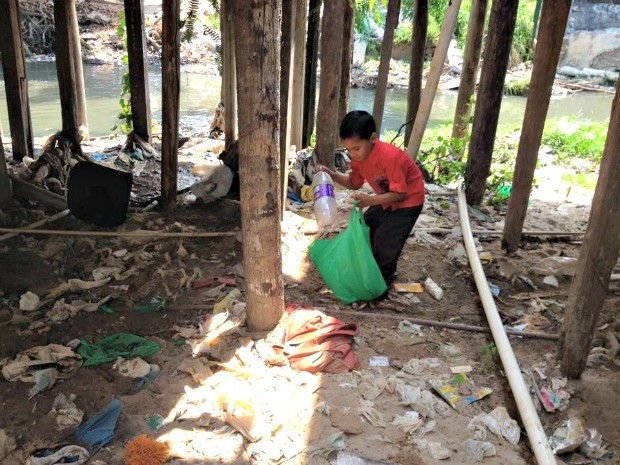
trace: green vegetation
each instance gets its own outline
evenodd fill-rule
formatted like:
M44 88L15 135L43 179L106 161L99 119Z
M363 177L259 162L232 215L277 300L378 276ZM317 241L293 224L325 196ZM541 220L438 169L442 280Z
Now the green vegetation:
M120 120L120 128L123 133L128 134L132 131L132 115L130 103L130 91L131 93L129 74L127 70L122 76L121 85L121 91L119 101L119 105L121 109L118 115L118 119ZM122 9L119 13L119 25L116 33L121 38L125 52L123 56L123 62L126 66L128 63L127 46L127 38L125 13ZM112 126L111 131L115 131L119 128L119 124Z
M555 151L559 160L564 161L574 158L581 158L593 160L600 162L603 153L609 122L596 122L574 117L563 117L559 119L552 120L546 124L543 136L542 143Z
M527 96L529 93L531 76L529 72L527 74L518 78L510 80L505 82L504 89L504 93L508 95L517 96Z

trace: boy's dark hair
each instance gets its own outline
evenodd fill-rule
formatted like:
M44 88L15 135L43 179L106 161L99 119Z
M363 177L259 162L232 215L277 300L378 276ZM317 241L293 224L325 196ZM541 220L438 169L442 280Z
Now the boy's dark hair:
M376 132L376 125L373 116L365 111L351 111L342 120L339 133L341 139L347 139L355 136L365 140L370 140L372 134Z

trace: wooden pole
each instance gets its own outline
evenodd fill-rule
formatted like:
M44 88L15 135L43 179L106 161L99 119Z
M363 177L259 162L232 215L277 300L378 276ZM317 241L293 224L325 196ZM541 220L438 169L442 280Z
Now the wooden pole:
M280 181L282 204L282 213L284 213L287 195L288 157L290 149L290 117L292 98L292 94L291 90L292 86L293 73L292 66L294 62L294 46L295 4L296 3L292 0L282 2L282 25L280 59L281 67L280 86Z
M5 207L8 203L12 196L11 182L8 174L5 156L4 148L1 135L0 136L0 208Z
M79 134L78 111L79 102L75 61L80 58L75 55L76 46L73 42L80 39L75 36L75 30L72 25L72 18L75 13L75 8L73 0L54 0L54 15L56 50L56 65L60 95L62 122L62 130L71 141L74 150L80 151L79 143L80 139Z
M374 103L372 112L377 128L377 134L381 134L382 121L385 104L385 100L388 81L393 44L394 32L398 24L400 9L400 0L389 0L386 18L384 34L382 42L380 62L375 93Z
M72 6L70 10L70 15L68 19L72 38L71 43L73 47L73 63L76 86L77 108L77 121L80 140L89 140L89 134L86 97L82 58L81 41L75 0L72 0Z
M306 47L306 63L304 87L304 113L302 141L302 146L309 146L314 129L316 104L316 88L319 40L319 36L321 25L321 6L322 0L310 0L308 22L308 31Z
M335 141L338 134L338 107L340 91L343 31L344 2L349 0L333 0L324 2L321 35L321 66L319 104L317 114L317 135L316 152L319 163L333 169L335 161Z
M471 115L471 99L474 94L477 80L478 70L482 46L482 41L487 10L488 0L472 0L469 18L463 65L460 78L460 82L452 133L452 138L463 138L467 135L468 129L468 121Z
M414 124L408 146L408 154L415 160L417 156L428 121L439 82L447 54L450 42L458 17L458 13L460 8L461 0L451 0L445 14L437 46L434 53L433 58Z
M542 11L541 26L538 36L538 41L540 45L538 57L533 67L529 93L526 106L516 161L512 186L502 243L502 247L510 253L514 252L518 249L528 204L544 127L556 71L563 42L564 35L571 6L571 0L545 0Z
M238 84L239 120L239 157L242 229L243 233L243 262L246 281L246 304L247 324L251 331L271 330L276 325L284 311L282 269L280 212L279 141L279 118L281 14L281 1L258 3L243 1L234 3L235 26L246 35L235 34ZM247 38L261 38L259 42Z
M504 81L506 75L518 7L518 0L495 0L492 5L488 37L486 41L484 58L478 91L468 157L466 177L467 201L470 205L480 204L483 198L487 178L489 174L493 150L503 93Z
M131 91L131 107L133 131L147 142L151 143L151 120L147 53L144 8L144 0L124 0L125 15L126 23L129 75Z
M19 14L19 5L18 0L2 0L0 4L0 49L3 71L12 145L13 159L20 162L24 156L33 156L33 138L31 118L28 95L28 84L26 73Z
M169 0L163 3L163 37L162 60L162 130L161 195L162 205L166 207L175 203L177 194L178 148L180 89L180 0Z
M424 64L428 24L428 0L416 0L414 6L411 57L409 75L409 82L407 98L407 111L405 133L405 145L409 144L411 133L421 99Z
M578 378L585 368L598 318L606 296L612 271L617 261L620 250L620 174L620 80L616 84L616 94L613 101L606 143L599 173L599 177L593 200L587 229L574 278L570 290L560 338L560 367L563 375L570 378ZM539 47L537 53L542 53L543 47ZM543 60L537 58L536 64ZM540 30L544 29L542 23Z
M306 40L308 16L308 0L296 0L296 6L294 48L295 46L293 69L292 97L290 121L291 127L291 144L296 146L298 149L302 149L303 121L304 91L304 83L306 59Z
M341 76L339 97L337 126L339 125L346 114L347 114L351 80L351 70L353 58L354 38L354 25L356 5L356 0L349 0L344 3L343 36L342 61L341 68ZM341 145L338 133L335 142L337 146Z
M237 83L235 61L234 26L230 4L232 0L221 0L220 8L221 6L222 54L222 99L225 110L224 114L225 124L225 147L228 148L237 138L238 129L237 120Z

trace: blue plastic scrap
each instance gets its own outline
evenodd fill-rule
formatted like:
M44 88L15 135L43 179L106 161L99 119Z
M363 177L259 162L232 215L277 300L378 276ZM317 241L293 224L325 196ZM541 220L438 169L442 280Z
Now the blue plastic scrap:
M114 437L114 432L118 418L122 410L122 405L118 399L112 397L112 400L105 410L98 413L89 420L78 427L74 433L76 439L87 447L91 454L111 442Z

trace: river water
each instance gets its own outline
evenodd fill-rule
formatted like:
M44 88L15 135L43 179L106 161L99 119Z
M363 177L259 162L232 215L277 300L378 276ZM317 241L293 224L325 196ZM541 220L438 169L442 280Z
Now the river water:
M119 67L84 65L88 117L91 136L107 135L117 122L116 117L119 111L118 102L123 69ZM27 70L34 136L46 136L58 130L61 126L60 107L55 64L47 62L28 63ZM197 74L183 72L181 79L181 122L197 130L207 129L220 97L220 79ZM580 92L565 98L553 99L550 104L549 117L576 115L595 120L605 120L610 114L612 95L592 92ZM395 130L404 123L406 112L406 92L402 90L387 90L383 129ZM452 122L458 91L442 91L437 94L429 121L430 126ZM505 96L502 105L499 124L500 128L518 127L522 124L526 98ZM154 120L161 120L161 70L152 67L149 72L150 82L151 104ZM374 89L351 89L349 108L372 111ZM0 69L0 119L5 131L9 132L4 85Z

